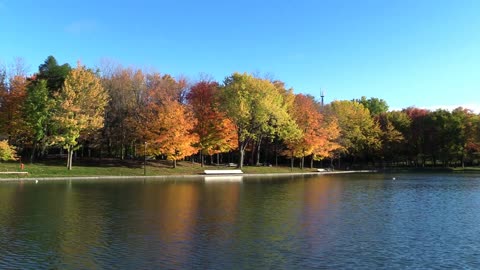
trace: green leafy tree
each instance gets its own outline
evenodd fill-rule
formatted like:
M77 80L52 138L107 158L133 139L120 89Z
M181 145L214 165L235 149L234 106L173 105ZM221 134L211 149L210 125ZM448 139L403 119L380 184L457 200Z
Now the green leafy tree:
M408 117L404 113L398 112L386 112L380 114L377 116L378 122L380 126L381 132L381 150L379 154L383 162L398 159L402 152L400 147L407 147L403 143L405 140L405 138L401 131L398 130L395 124L399 125L401 123L395 121L400 121L400 117L404 117L402 120L408 121Z
M452 113L455 118L458 118L461 123L461 131L458 137L458 146L457 155L461 156L460 157L461 165L464 168L466 160L472 162L478 155L480 151L480 115L476 114L471 110L462 108L455 109Z
M428 141L427 148L434 165L435 166L440 159L444 166L448 166L449 161L455 156L455 148L458 148L458 143L459 137L461 137L460 119L455 119L451 112L443 109L438 109L427 115L427 119Z
M27 89L27 93L24 106L24 117L32 142L32 149L30 157L30 162L33 162L38 148L44 149L46 146L47 131L49 127L51 114L54 104L53 98L50 98L46 80L38 80L30 83Z
M260 135L270 137L283 133L277 130L281 127L289 127L289 123L293 122L284 105L283 97L273 83L267 80L256 78L245 73L243 74L235 73L225 79L224 86L221 90L222 104L223 108L227 115L233 122L236 127L238 136L238 148L240 153L239 168L243 167L246 146L259 139Z
M443 166L450 166L454 162L456 163L460 162L462 167L464 167L467 154L478 151L478 140L476 140L476 134L478 131L478 116L471 111L460 107L451 112L449 111L440 109L435 111L430 114L430 119L432 126L432 140L435 144L430 148L433 161L439 160L443 162Z
M361 104L367 108L372 116L377 116L388 111L389 107L386 101L382 99L376 98L371 98L367 99L364 95L359 99L353 101L355 101Z
M49 90L50 95L52 95L56 92L60 91L63 86L65 80L69 73L70 73L71 69L70 65L66 63L60 66L54 56L48 56L44 63L39 66L39 71L37 75L38 80L47 80L47 87Z
M31 143L30 162L33 162L36 156L45 154L48 146L47 137L53 133L52 128L53 128L51 116L55 101L55 95L58 95L61 90L65 80L71 69L68 64L59 65L57 61L53 56L49 56L38 68L38 73L29 78L27 88L23 111L24 116L24 120L26 124L28 136Z
M67 150L68 155L67 162L67 167L70 171L72 168L73 151L78 149L78 140L81 135L87 135L103 127L104 121L104 110L108 100L108 94L102 86L99 77L94 73L78 63L77 68L73 69L67 77L61 92L56 95L57 102L54 114L52 118L55 126L55 132L52 138L54 143L60 145Z
M324 108L338 118L338 122L341 131L341 135L338 142L346 151L346 153L351 155L354 161L359 157L366 157L366 155L378 150L381 145L381 131L377 122L371 117L369 110L359 103L355 101L349 101L345 100L341 101L335 101Z
M405 161L408 160L408 149L409 147L408 136L411 124L411 120L405 112L401 111L388 111L390 112L383 113L378 116L379 122L382 132L382 151L380 156L384 161L391 162Z

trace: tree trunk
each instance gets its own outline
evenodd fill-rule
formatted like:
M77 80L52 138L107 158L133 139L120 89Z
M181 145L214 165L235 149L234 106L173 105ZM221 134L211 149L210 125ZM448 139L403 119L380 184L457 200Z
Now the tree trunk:
M255 165L255 154L256 146L254 141L252 141L250 146L251 148L250 156L248 161L247 164L250 165Z
M311 156L310 169L313 169L314 159L314 155L312 154Z
M177 166L177 162L175 158L173 161L173 168L176 168Z
M37 143L37 141L35 140L32 147L32 151L30 157L30 164L32 164L36 153Z
M68 170L72 170L72 165L73 153L73 149L72 147L68 147L67 152L67 168Z
M201 163L201 167L204 167L205 163L204 162L204 156L201 150L200 152L200 157Z
M239 141L239 155L240 153L239 161L239 165L238 163L237 168L242 169L243 167L244 160L245 156L245 149L248 143L247 141Z
M244 151L243 147L241 147L240 152L239 164L236 166L241 169L243 168L243 164L244 160L245 150Z
M304 163L305 155L302 155L301 160L300 167L303 171L304 167Z
M294 154L292 149L291 154L291 171L293 171L294 163Z
M261 143L262 139L260 138L258 141L257 146L256 161L256 165L259 166L260 164L260 157Z
M276 137L275 139L275 147L274 145L275 149L274 151L275 153L275 167L278 167L278 154L277 150L278 152L277 145L278 143Z

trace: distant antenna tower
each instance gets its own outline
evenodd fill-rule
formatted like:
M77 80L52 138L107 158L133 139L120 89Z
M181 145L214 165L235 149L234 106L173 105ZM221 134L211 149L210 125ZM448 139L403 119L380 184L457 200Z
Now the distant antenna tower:
M322 89L320 93L321 101L321 105L323 108L324 104L324 92Z

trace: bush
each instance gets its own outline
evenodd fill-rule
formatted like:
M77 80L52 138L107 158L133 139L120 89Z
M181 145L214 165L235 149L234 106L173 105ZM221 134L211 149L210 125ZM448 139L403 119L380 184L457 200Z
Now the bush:
M0 141L0 161L4 161L17 160L16 152L14 147L9 145L7 140L2 140L4 141Z

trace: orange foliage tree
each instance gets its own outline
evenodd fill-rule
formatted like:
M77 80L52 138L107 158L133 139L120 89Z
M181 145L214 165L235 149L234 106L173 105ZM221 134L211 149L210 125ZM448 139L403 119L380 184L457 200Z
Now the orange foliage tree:
M192 86L186 97L196 119L196 124L194 127L194 131L198 136L199 141L197 145L200 149L201 162L202 168L204 165L204 155L211 155L229 151L235 149L237 145L238 138L235 131L236 129L231 120L227 118L225 114L219 110L219 100L218 95L219 87L218 83L214 82L201 81Z
M24 118L22 114L24 101L26 97L26 91L27 81L25 77L20 75L15 75L8 80L8 83L3 83L3 85L0 89L0 134L4 135L12 142L18 145L24 143L23 140L26 136L27 131L25 128Z
M297 94L295 97L293 113L293 117L302 132L299 136L287 141L287 146L292 157L296 157L301 158L301 168L304 168L304 160L306 156L311 156L311 163L310 167L313 167L313 159L321 159L330 155L330 153L340 147L335 141L338 137L340 132L335 120L326 121L320 111L312 96L308 96L301 94Z
M105 126L103 130L102 143L107 147L108 155L120 157L123 161L126 155L135 155L135 145L138 135L136 129L139 124L138 112L144 105L144 101L141 97L145 94L146 88L146 81L144 73L140 70L136 70L129 68L124 68L119 66L110 71L108 67L104 67L103 72L102 84L109 94L111 98L106 108L105 119Z
M197 152L197 148L193 146L198 142L198 136L192 132L196 122L192 113L187 110L186 106L174 100L166 100L159 110L158 119L159 127L155 132L154 144L158 147L153 151L157 154L165 155L167 159L173 161L173 167L176 168L176 162Z
M182 95L182 90L185 86L185 81L181 80L177 81L172 77L168 75L160 76L159 74L147 75L147 89L141 96L139 103L144 105L138 108L138 112L136 115L136 128L137 132L148 145L147 150L149 154L166 156L167 160L172 160L174 169L178 161L197 152L197 148L193 147L198 141L198 136L192 132L196 122L191 111L187 106L180 102Z

